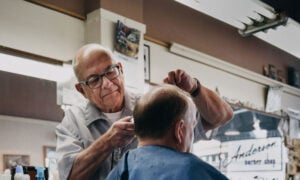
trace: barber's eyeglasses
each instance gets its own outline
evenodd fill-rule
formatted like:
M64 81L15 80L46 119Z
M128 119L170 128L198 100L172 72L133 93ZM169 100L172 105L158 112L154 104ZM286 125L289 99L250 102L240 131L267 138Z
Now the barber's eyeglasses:
M85 85L92 89L94 89L98 88L102 85L103 81L103 79L104 75L107 79L112 80L116 78L120 75L119 66L120 65L112 65L108 70L103 73L99 74L94 74L88 77L86 81L84 81L78 82L82 85Z

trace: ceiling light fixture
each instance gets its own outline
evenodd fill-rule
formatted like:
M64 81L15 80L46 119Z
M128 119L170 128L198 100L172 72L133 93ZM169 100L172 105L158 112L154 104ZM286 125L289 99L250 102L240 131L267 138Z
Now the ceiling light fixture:
M288 16L284 13L278 13L274 14L276 15L274 19L271 19L259 13L256 13L264 20L257 20L249 17L249 19L253 22L251 23L243 23L245 27L244 29L239 29L238 32L244 37L250 36L251 35L260 31L265 31L271 28L275 28L278 26L282 25L286 25L288 18Z

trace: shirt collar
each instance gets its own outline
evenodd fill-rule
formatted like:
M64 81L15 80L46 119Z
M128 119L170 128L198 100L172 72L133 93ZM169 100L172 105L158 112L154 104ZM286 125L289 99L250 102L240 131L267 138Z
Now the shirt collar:
M98 109L95 105L90 102L86 103L85 112L86 123L85 121L86 126L88 126L97 120L104 120L108 121L106 116L104 115L102 111ZM129 93L125 91L124 96L125 96L124 100L125 100L124 104L124 108L121 117L130 116L132 116L133 111L135 103L134 98L130 97L130 95Z

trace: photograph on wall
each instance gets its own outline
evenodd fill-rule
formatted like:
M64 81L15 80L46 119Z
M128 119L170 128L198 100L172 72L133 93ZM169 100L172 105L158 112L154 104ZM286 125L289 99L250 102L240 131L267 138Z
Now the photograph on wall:
M56 152L56 147L54 146L43 146L43 156L44 166L49 168L52 169L57 169Z
M129 27L125 25L120 21L118 20L116 25L115 40L115 45L114 43L115 49L116 51L126 56L137 60L138 58L139 47L140 39L140 34L141 34L139 30L132 28Z
M17 165L28 166L30 165L30 156L28 155L12 154L4 154L3 157L3 169L10 169L17 166Z
M150 46L145 44L144 45L144 79L147 81L151 80L150 79Z
M265 111L268 112L274 112L279 111L281 110L282 102L283 86L269 86L267 94L266 105Z

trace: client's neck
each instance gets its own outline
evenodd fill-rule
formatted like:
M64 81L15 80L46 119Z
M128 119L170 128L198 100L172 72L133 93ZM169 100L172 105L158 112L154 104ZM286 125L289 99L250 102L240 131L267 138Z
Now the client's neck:
M174 141L170 141L170 140L166 138L165 139L161 139L145 138L138 138L138 147L154 145L163 146L167 147L177 150L179 149L176 147L176 143Z

